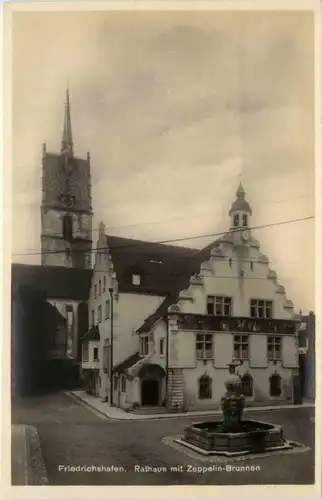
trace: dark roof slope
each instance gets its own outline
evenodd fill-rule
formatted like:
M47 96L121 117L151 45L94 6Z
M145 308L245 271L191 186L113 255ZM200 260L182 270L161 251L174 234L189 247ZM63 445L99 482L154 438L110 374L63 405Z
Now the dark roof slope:
M88 301L92 271L90 270L67 268L59 266L49 266L33 265L17 264L13 263L11 269L12 273L11 278L13 286L29 285L35 289L45 293L47 298L66 299Z
M119 373L123 373L129 368L133 366L139 361L144 358L140 356L138 352L135 353L127 358L122 362L115 366L114 365L113 371Z
M205 247L200 250L196 256L201 264L204 261L209 260L211 251L212 250L215 248L219 247L221 242L220 239L217 239L209 244Z
M82 342L89 341L99 341L100 339L100 334L98 325L94 325L96 326L92 326L85 334L81 340Z
M188 288L189 282L191 276L200 272L200 264L209 258L212 249L219 246L220 243L218 239L200 250L193 249L195 250L189 259L186 259L186 266L176 283L173 283L173 286L165 299L154 313L148 317L137 331L139 333L149 332L155 322L166 314L169 307L177 302L180 291Z
M199 273L203 255L199 252L194 258L189 261L189 265L186 266L185 272L169 292L169 293L165 299L154 313L148 317L137 331L139 333L148 332L157 320L164 316L167 312L168 308L177 301L180 292L183 290L188 288L189 284L190 277L195 274Z
M65 168L65 159L64 155L47 152L43 159L43 188L46 192L46 204L50 205L51 204L57 206L57 202L65 186L66 179ZM88 160L80 158L74 157L69 159L69 164L71 168L69 172L69 176L70 180L69 185L68 194L74 196L75 208L78 209L87 211L91 205L90 189L82 187L88 186L88 180L90 168Z
M194 249L172 245L168 245L112 236L107 236L107 240L112 258L113 263L119 285L120 292L124 292L147 293L161 295L167 295L177 288L178 284L186 274L191 262L199 249ZM139 274L141 277L141 283L139 287L132 284L132 274Z

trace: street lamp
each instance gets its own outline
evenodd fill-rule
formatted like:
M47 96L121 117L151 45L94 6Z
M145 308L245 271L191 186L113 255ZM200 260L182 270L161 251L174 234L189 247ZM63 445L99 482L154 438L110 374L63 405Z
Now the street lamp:
M112 274L112 285L109 289L110 299L110 364L110 405L113 405L113 355L114 333L114 298L117 299L118 295L116 276L115 271Z
M114 291L113 288L109 288L110 298L110 358L109 362L110 368L110 405L113 405L113 309L114 311L113 304L113 295Z

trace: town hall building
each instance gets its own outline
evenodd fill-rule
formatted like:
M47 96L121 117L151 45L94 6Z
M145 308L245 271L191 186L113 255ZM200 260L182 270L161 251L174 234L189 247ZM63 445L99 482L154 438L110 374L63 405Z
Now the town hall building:
M100 224L89 302L90 329L83 341L83 368L88 378L91 393L119 407L126 409L163 406L177 411L207 408L218 405L223 394L230 363L234 363L242 380L244 393L248 402L261 403L277 401L291 402L293 397L293 375L298 366L298 356L296 331L297 323L292 302L287 298L285 289L278 281L276 272L270 268L268 257L261 252L259 242L255 239L251 229L252 210L246 198L244 188L240 183L229 213L230 223L226 233L209 246L200 250L106 236L104 224Z

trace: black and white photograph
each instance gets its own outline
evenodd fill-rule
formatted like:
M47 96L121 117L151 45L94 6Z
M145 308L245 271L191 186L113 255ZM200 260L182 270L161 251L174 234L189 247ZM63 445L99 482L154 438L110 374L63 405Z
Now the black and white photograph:
M316 229L320 191L317 187L317 47L317 3L306 1L306 8L270 7L251 8L251 1L225 10L223 1L197 7L195 2L149 4L113 2L69 4L5 5L5 14L11 21L10 56L10 163L11 184L9 280L8 295L10 304L7 358L10 351L7 400L11 486L46 487L78 487L207 486L215 497L217 487L239 487L234 496L242 494L241 486L277 486L287 495L313 496L317 482L316 461L315 402L318 398L320 361L316 363L319 317L316 283L319 272ZM35 488L33 499L47 490ZM204 495L194 488L195 498Z

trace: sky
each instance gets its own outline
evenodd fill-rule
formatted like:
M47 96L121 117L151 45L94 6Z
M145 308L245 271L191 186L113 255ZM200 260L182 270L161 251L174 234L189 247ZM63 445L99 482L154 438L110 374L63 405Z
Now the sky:
M222 232L229 228L229 209L241 178L253 211L252 226L267 225L314 215L314 43L313 16L308 12L15 12L13 24L12 82L12 200L12 249L14 262L40 263L41 144L46 143L48 151L58 152L60 148L66 86L70 92L75 156L85 157L88 150L91 154L94 230L103 220L109 234L155 241L187 239L176 244L201 248L216 238L195 238ZM307 312L314 307L314 219L255 230L254 234L297 308Z

